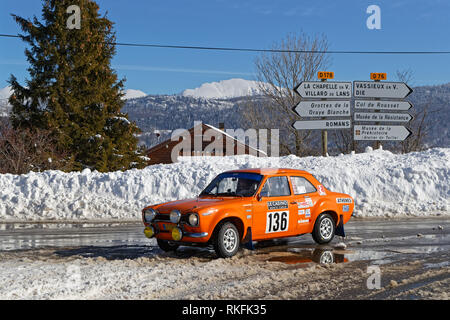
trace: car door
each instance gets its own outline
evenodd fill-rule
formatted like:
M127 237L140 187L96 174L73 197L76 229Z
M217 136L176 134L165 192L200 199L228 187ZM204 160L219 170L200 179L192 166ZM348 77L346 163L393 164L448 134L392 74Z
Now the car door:
M296 233L296 229L297 205L293 200L291 187L287 176L273 176L266 179L258 197L253 204L253 211L252 234L254 240L267 239L288 236Z
M306 177L298 175L299 176L289 176L291 182L293 194L293 198L296 203L297 209L297 215L296 219L297 223L296 229L298 234L308 233L311 232L313 221L312 213L315 205L317 204L319 194L314 186Z

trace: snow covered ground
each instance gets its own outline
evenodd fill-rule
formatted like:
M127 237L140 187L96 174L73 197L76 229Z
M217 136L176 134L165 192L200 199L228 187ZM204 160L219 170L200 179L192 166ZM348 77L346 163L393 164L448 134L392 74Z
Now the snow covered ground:
M169 165L153 165L141 170L131 170L124 172L102 173L85 170L80 173L64 173L57 171L51 171L21 175L0 175L0 221L87 220L140 220L140 211L144 206L172 200L194 197L220 172L241 168L271 167L303 169L309 171L330 190L347 193L354 197L356 204L355 215L362 217L385 216L424 216L440 214L450 215L449 201L450 197L450 149L436 148L427 151L400 155L381 150L371 151L365 153L332 157L311 157L299 158L295 156L289 156L277 158L258 158L250 156L240 156L221 158L212 157L185 159L178 163Z
M450 256L450 220L444 217L429 219L420 218L373 221L352 219L346 226L346 250L341 247L337 239L327 245L315 245L309 235L262 244L256 244L257 250L240 249L237 255L229 259L218 259L212 249L204 248L180 247L175 253L165 253L157 247L154 239L148 240L143 236L141 223L115 226L60 226L56 228L38 225L29 226L24 229L21 223L0 233L0 299L166 299L170 300L191 299L338 299L387 299L448 299L450 291L450 267L448 263ZM368 287L370 277L369 266L380 269L380 288L375 290ZM5 250L1 243L8 242L8 238L13 239L23 249ZM28 242L32 247L22 246Z

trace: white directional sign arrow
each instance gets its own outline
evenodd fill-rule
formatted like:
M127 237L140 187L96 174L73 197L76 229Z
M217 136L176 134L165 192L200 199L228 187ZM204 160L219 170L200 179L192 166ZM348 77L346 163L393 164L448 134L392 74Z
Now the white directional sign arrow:
M414 118L409 114L407 113L367 113L355 112L354 115L354 120L357 121L374 121L381 122L379 121L390 122L408 122Z
M355 109L362 109L379 110L383 110L404 111L409 110L412 106L411 102L405 101L396 101L378 100L380 101L374 100L355 100Z
M303 130L326 129L340 129L351 128L351 122L350 118L345 120L322 120L300 121L296 121L293 125L294 128L298 130Z
M353 81L353 96L356 98L387 98L402 99L409 95L413 90L406 84L402 82L391 82L359 81Z
M294 108L295 112L302 117L335 117L350 116L350 101L337 101L302 101Z
M369 125L354 125L354 140L364 140L385 141L389 140L402 141L408 138L411 133L406 127L402 126L391 126Z
M311 81L307 82L301 82L294 90L303 98L351 98L352 84L351 82L319 81Z

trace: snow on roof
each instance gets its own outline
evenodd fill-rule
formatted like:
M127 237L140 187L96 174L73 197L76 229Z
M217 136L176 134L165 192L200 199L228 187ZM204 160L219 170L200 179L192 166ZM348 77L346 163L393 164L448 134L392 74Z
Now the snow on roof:
M221 134L226 136L233 140L243 144L254 150L259 153L264 155L267 156L267 154L266 152L248 145L244 142L239 140L235 137L232 136L224 131L217 128L211 125L203 123L200 123L196 125L204 125L211 129L212 129L220 133ZM164 145L167 144L167 141L165 141L148 149L147 152L152 151L159 148L159 147ZM182 134L178 134L171 138L175 138L181 135ZM192 127L195 128L196 126Z
M247 144L246 143L237 139L237 138L232 136L224 131L213 126L208 124L205 124L205 126L206 126L234 140L245 145ZM254 150L267 156L267 153L259 149L253 147L249 145L247 145L250 148Z

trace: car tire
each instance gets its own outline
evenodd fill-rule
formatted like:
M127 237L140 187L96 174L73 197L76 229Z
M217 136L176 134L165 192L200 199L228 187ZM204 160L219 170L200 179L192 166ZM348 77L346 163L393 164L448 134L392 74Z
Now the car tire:
M235 255L239 249L240 243L240 236L238 231L236 227L233 223L229 222L225 222L219 226L215 236L213 242L214 249L217 255L222 258L229 258Z
M313 229L312 236L315 242L319 244L326 244L332 241L334 237L335 233L335 222L331 215L326 213L323 213L317 218Z
M160 248L161 249L166 252L169 252L176 251L179 246L179 244L167 240L157 239L157 243Z
M313 253L313 261L322 265L331 264L333 264L335 261L334 255L332 250L315 249Z

